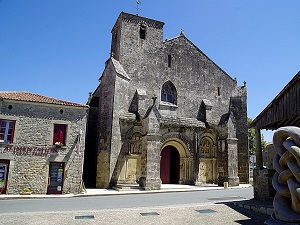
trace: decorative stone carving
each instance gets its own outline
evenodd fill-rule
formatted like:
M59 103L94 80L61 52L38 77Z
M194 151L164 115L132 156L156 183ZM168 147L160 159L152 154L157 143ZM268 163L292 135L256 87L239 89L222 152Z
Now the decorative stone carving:
M130 142L130 145L129 154L137 154L137 155L141 154L142 150L142 135L139 133L134 133Z
M185 143L185 144L187 147L191 155L192 156L193 156L193 152L192 150L193 146L192 142L186 135L179 133L168 133L164 135L163 136L160 141L162 144L166 142L171 139L178 139Z
M201 139L200 146L200 153L201 158L214 158L216 154L215 155L216 146L215 146L212 138L210 137L204 137Z
M265 221L266 224L300 224L300 127L283 127L279 129L274 133L273 140L274 147L276 151L273 161L273 166L277 173L274 174L272 182L276 193L275 197L273 201L274 211L273 219Z

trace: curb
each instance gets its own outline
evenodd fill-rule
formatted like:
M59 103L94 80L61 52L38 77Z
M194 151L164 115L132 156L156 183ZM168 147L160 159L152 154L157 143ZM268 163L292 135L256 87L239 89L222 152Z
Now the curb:
M248 202L244 201L245 202L235 202L233 203L234 205L239 207L242 208L266 215L267 215L271 216L274 212L274 209L272 204L270 203L272 202L261 202L253 200L249 200Z

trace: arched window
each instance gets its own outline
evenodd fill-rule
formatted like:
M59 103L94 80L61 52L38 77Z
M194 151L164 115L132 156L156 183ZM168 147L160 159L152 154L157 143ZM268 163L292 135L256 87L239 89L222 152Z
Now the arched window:
M176 105L177 103L177 95L176 90L173 84L169 81L167 82L162 86L161 97L161 101L168 102Z

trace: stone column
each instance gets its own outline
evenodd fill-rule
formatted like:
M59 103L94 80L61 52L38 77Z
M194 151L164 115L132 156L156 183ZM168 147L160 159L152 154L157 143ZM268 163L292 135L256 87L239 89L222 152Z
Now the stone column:
M193 164L193 159L191 158L180 158L180 177L179 184L194 184L193 171L194 171Z
M236 138L227 138L228 148L228 185L231 186L237 186L239 185L238 168L238 156L237 147L238 139Z
M146 138L145 142L146 146L143 153L142 154L142 176L141 176L139 184L142 189L147 190L160 190L161 186L160 171L160 146L161 144L159 140L160 136L154 134L150 135L149 134L144 138Z
M270 169L265 169L263 166L262 148L261 145L261 133L260 129L256 128L255 129L256 153L256 165L253 172L253 183L254 195L254 199L262 201L271 201L275 195L274 190L272 186L272 178L274 174L274 170Z
M215 182L217 177L216 174L216 168L215 167L216 163L216 159L214 157L212 160L212 177L214 184Z

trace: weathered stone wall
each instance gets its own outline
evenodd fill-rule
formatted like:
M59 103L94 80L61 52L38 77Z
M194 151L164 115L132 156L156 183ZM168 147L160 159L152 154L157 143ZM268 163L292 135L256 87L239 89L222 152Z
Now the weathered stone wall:
M106 61L106 68L101 78L100 85L94 93L93 95L99 98L99 104L98 113L99 117L98 124L99 137L98 138L99 142L98 149L95 151L98 152L97 159L97 168L96 187L101 188L108 188L111 177L110 159L112 142L111 143L112 133L113 113L114 99L115 83L116 75L113 69L111 61Z
M234 97L231 98L231 109L235 117L236 123L236 137L238 140L238 168L239 178L241 183L249 183L249 161L248 140L248 134L247 113L247 106L246 91L246 87L241 87L242 91L245 92L244 96Z
M155 104L157 117L164 116L174 116L174 118L180 118L200 120L205 123L208 129L212 128L219 135L218 139L226 140L230 132L227 124L226 115L231 113L230 109L231 97L241 98L241 102L234 103L232 107L239 115L235 115L234 125L236 130L232 138L237 138L239 169L243 181L247 181L248 168L246 164L246 156L248 151L247 134L247 127L246 88L239 87L236 80L232 78L218 66L190 41L183 34L170 40L162 41L163 27L164 23L141 17L122 13L112 31L112 55L120 64L128 77L128 79L124 79L119 76L115 65L109 60L110 66L107 66L102 76L100 87L94 94L100 97L100 123L100 144L98 158L98 180L103 187L117 182L117 178L122 166L122 156L125 151L122 138L127 131L121 126L120 117L129 111L143 118L152 103L152 96L158 96ZM161 99L161 88L166 81L170 81L175 86L177 95L176 105L164 103ZM216 168L221 168L223 175L228 178L228 161L237 159L228 158L227 150L228 144L223 144L222 152L215 157L227 157L220 164L216 163ZM146 36L143 40L139 34L141 24L146 25ZM197 151L200 142L192 148L194 156L201 157ZM205 117L198 116L202 113L200 106L204 101L205 105ZM194 130L197 126L193 124L189 135L194 142ZM160 155L160 147L154 154L147 155L155 158ZM195 168L199 168L199 160L195 159ZM216 143L216 153L220 152L220 146ZM180 125L177 129L184 129L186 125ZM105 89L110 94L105 94L100 89ZM162 135L164 131L160 130L157 135ZM130 110L131 106L135 107L136 111ZM168 66L168 57L172 61ZM145 158L148 162L154 159ZM161 120L157 118L159 124Z
M87 163L84 163L83 174L83 178L86 189L87 188L95 187L96 185L97 164L97 160L98 138L98 131L99 109L99 98L94 96L95 97L91 97L89 104L90 108L89 107L88 118L87 128L86 141L85 152L84 157L84 161Z
M47 190L49 171L49 162L64 162L65 166L63 193L78 193L80 190L84 149L85 143L86 112L87 108L80 108L32 103L2 102L0 118L16 121L13 143L9 144L0 143L0 159L6 159L10 160L10 164L8 182L8 194L17 194L25 188L30 188L34 194L45 194ZM53 136L54 124L67 124L67 130L66 145L59 149L55 152L53 146ZM79 139L80 130L82 131L81 138ZM10 110L8 105L12 105ZM77 147L79 144L80 152Z
M254 195L254 199L264 201L273 201L274 198L276 193L272 185L272 179L275 172L275 170L273 169L262 169L262 170L255 168L253 172L254 182L253 181Z

